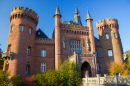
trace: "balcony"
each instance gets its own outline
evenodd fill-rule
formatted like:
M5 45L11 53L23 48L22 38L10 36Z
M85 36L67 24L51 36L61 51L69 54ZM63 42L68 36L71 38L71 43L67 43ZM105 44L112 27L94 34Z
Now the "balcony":
M10 60L11 59L12 61L13 52L3 52L2 57L4 60L9 59Z

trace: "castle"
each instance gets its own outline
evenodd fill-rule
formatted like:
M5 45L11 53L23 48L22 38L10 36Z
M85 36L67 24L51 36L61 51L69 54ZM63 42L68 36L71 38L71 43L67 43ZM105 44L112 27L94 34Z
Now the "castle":
M85 75L94 76L98 73L101 74L107 73L107 63L111 62L112 61L119 62L123 63L123 51L120 36L118 30L119 29L118 22L116 19L112 18L100 20L99 22L96 22L96 27L99 35L99 39L95 37L94 37L92 21L93 21L87 8L87 16L86 20L87 26L83 26L81 22L79 12L76 5L75 12L74 21L65 21L61 22L60 19L62 17L60 13L58 5L57 4L56 10L54 15L55 23L52 39L49 39L41 29L36 30L37 25L38 23L38 19L39 17L37 13L32 10L28 8L20 7L16 7L11 10L10 19L10 26L6 52L3 52L4 63L3 70L8 71L10 71L10 76L19 75L25 77L29 75L46 72L49 69L59 69L59 64L67 59L76 63L78 63L80 69L82 73L82 77L85 77Z

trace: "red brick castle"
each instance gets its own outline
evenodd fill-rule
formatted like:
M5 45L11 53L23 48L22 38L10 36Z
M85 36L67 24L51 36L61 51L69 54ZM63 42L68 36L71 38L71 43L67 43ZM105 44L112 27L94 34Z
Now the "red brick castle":
M98 73L102 74L107 73L107 69L106 65L111 61L119 62L123 62L123 53L122 46L119 33L118 30L119 29L117 20L113 18L110 18L105 20L101 20L98 22L96 22L96 27L99 35L99 39L95 37L94 37L92 21L93 21L88 10L87 11L87 16L86 20L87 26L83 26L81 22L79 12L76 6L75 12L74 21L65 21L61 22L60 19L62 17L59 10L58 5L57 6L54 17L55 19L55 26L52 39L49 39L41 29L36 30L36 29L38 22L38 17L37 13L32 10L28 8L20 7L16 7L11 10L10 19L10 26L8 39L6 52L4 52L2 57L4 58L4 65L3 70L10 71L10 76L19 75L25 77L29 75L46 72L49 69L59 69L59 65L60 61L64 62L64 60L68 59L75 62L79 64L79 69L80 69L82 73L82 77L85 77L85 75L94 76Z

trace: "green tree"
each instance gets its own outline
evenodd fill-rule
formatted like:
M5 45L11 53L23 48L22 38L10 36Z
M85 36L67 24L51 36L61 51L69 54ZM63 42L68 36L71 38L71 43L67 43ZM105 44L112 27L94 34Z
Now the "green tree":
M2 49L0 47L0 70L4 69L3 68L3 64L4 62L2 56ZM1 44L0 43L0 45L1 45Z
M70 62L67 60L62 64L61 65L59 70L48 70L46 73L42 74L37 74L35 78L36 83L40 86L80 86L81 79L80 77L81 73L80 73L78 65L72 62Z
M8 79L9 73L5 72L7 71L0 70L0 86L8 86L8 85L10 82L9 77Z
M11 82L13 86L23 86L23 84L21 80L21 76L20 75L16 75L16 76L11 77Z
M128 69L130 70L130 51L129 49L126 53L128 57L126 60L126 64Z

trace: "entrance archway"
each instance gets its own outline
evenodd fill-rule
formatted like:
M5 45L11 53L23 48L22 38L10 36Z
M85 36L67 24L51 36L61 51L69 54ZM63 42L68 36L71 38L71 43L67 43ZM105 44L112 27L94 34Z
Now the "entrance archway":
M85 75L89 75L90 78L91 76L92 78L91 67L88 62L84 62L81 67L82 77L83 78L85 78Z

